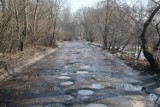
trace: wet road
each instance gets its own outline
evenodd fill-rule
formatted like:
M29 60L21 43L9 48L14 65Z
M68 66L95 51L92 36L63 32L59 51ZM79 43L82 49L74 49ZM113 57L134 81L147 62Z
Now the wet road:
M126 65L120 60L114 57L110 54L97 47L91 46L81 42L73 41L75 42L67 42L62 46L54 53L48 56L42 60L31 66L23 69L23 72L18 74L11 79L0 83L0 107L154 107L154 101L158 99L151 99L150 95L143 91L142 90L140 78L136 72Z

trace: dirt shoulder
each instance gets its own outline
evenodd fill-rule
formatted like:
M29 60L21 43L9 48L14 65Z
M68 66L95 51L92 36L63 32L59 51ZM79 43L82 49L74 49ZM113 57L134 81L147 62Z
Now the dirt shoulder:
M37 47L30 47L26 49L22 52L12 53L6 53L0 54L0 81L2 81L11 76L15 74L14 73L20 72L23 67L26 67L31 65L37 62L45 57L50 54L54 52L59 48L57 47L52 48L54 47L35 46ZM61 44L63 43L59 43L59 46L63 45Z

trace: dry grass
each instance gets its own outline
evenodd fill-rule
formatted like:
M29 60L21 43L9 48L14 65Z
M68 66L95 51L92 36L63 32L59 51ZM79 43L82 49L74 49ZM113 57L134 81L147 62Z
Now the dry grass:
M0 68L1 72L7 69L5 68L6 66L8 70L9 69L17 68L18 67L25 64L29 61L33 59L33 58L38 56L41 55L46 54L49 50L53 50L53 48L41 46L37 46L35 47L31 47L26 49L22 52L18 52L13 54L14 53L6 53L0 54Z

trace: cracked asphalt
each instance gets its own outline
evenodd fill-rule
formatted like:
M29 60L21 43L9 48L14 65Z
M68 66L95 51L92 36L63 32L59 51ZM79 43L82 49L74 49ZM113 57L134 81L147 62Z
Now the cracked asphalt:
M155 107L155 100L157 103L158 99L151 93L147 94L143 89L142 84L143 82L141 76L136 72L125 64L123 62L106 51L102 50L101 48L86 44L86 43L78 41L74 41L70 42L65 42L57 51L31 66L24 68L21 73L17 73L14 77L6 81L0 83L0 107Z

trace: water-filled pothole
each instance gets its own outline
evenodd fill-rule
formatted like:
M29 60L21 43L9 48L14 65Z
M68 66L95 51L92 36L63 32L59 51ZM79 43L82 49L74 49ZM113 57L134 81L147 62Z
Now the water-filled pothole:
M51 104L43 106L44 107L66 107L64 105L60 104Z
M156 103L158 101L159 97L157 95L153 94L149 94L148 99L149 97L149 100Z
M69 95L63 95L58 97L62 102L69 101L73 100L75 98L73 96Z
M64 80L69 79L70 79L72 78L68 76L61 76L57 78Z
M71 81L67 81L65 82L61 82L60 85L63 86L68 86L73 84L73 82Z
M104 86L103 86L100 84L93 84L89 87L95 89L101 89L106 87Z
M77 71L76 74L89 74L89 72L87 71Z
M94 94L95 93L91 90L79 90L78 93L80 95L85 95L85 96Z
M65 70L68 70L72 68L72 66L71 65L67 65L63 67Z
M103 104L90 104L85 107L109 107Z
M79 68L83 69L89 69L91 67L88 65L84 65Z
M66 73L61 73L62 76L68 76L70 74Z
M127 90L125 91L142 91L142 88L144 87L140 86L136 85L136 86L130 84L124 83L119 83L121 84L117 84L116 83L115 88Z

